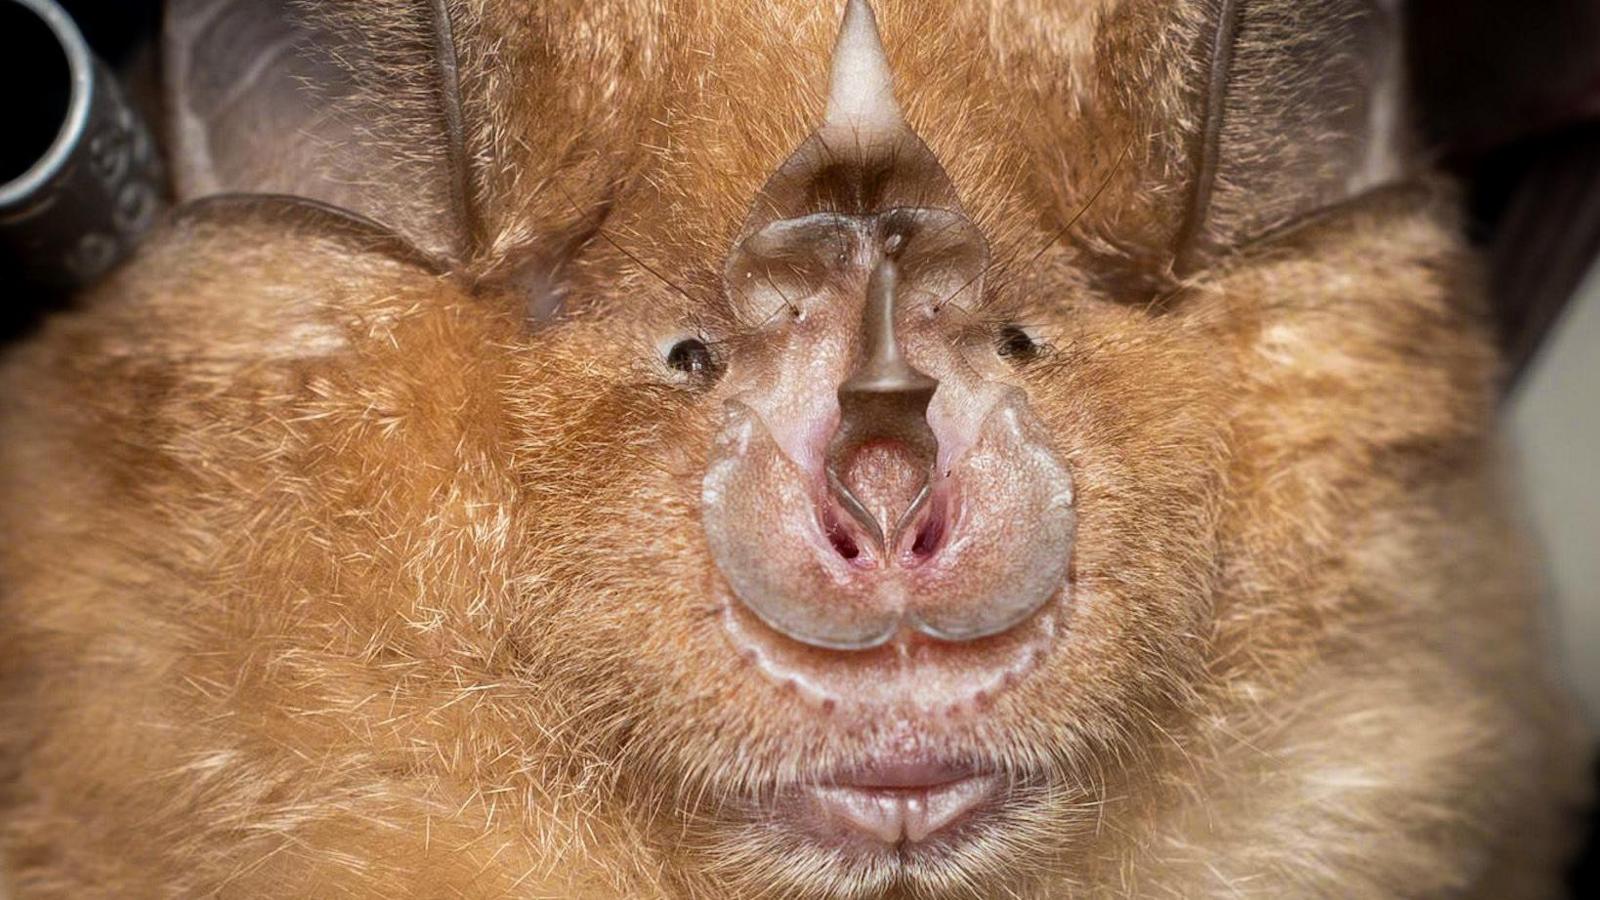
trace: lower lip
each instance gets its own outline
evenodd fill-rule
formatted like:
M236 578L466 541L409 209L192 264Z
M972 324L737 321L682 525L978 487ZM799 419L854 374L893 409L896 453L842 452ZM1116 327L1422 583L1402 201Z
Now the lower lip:
M998 775L970 774L934 783L883 783L881 779L863 783L837 783L807 786L801 790L802 805L809 814L801 816L821 838L889 847L929 842L948 835L998 794L1001 783Z

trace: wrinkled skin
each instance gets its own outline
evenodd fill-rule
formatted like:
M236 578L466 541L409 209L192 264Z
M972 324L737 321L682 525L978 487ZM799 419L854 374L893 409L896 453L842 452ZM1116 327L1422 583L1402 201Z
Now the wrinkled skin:
M905 117L938 156L993 259L982 297L907 337L908 356L949 383L938 353L966 360L979 382L1026 404L1029 432L1070 475L1074 521L1067 590L1000 635L945 645L921 635L862 652L824 649L780 635L733 596L708 540L706 474L751 360L776 353L773 320L730 299L721 278L757 190L815 125L839 10L809 5L583 4L581 10L494 2L463 10L464 65L498 73L470 84L499 153L476 182L482 220L476 255L441 266L324 214L285 204L207 204L175 217L120 274L6 357L0 394L0 735L5 873L19 896L1055 897L1078 896L1553 896L1577 803L1582 745L1536 645L1532 580L1505 512L1492 433L1496 362L1448 187L1427 176L1346 198L1293 227L1229 247L1175 281L1168 256L1186 171L1150 133L1181 132L1184 91L1161 79L1165 29L1143 5L971 11L961 4L880 5ZM873 848L819 837L806 787L890 756L928 754L977 766L1000 787L939 839ZM691 336L709 345L711 368L689 374L667 363L670 348ZM848 374L848 354L815 353L812 358L825 386ZM557 283L561 309L530 301L530 284Z

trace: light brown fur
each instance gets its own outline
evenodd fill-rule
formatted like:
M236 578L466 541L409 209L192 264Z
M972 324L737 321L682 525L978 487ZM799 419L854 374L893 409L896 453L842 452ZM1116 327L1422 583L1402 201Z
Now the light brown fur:
M1356 198L1289 233L1221 256L1181 288L1160 256L1176 225L1191 118L1183 17L1126 5L878 3L905 114L943 161L1001 262L973 334L1020 320L1048 339L1045 358L1017 371L1079 484L1078 597L1067 637L1042 671L1000 698L969 739L1052 772L1051 790L1020 804L1009 836L975 847L961 864L894 878L817 866L738 819L741 792L843 752L852 742L742 667L710 620L698 490L719 396L687 386L659 362L663 334L734 341L751 327L720 305L715 279L752 194L816 120L837 10L808 3L721 4L674 0L523 4L488 1L457 7L482 228L462 278L438 276L305 215L215 210L176 218L115 278L8 357L0 381L0 824L7 872L19 896L747 897L752 896L1553 897L1578 800L1582 745L1534 640L1534 583L1506 517L1493 436L1496 368L1474 260L1464 249L1449 188L1430 178ZM603 203L608 240L590 239L563 265L567 313L531 330L512 285L520 262L565 245ZM1049 241L1101 183L1109 185L1066 241ZM665 287L616 244L689 293Z

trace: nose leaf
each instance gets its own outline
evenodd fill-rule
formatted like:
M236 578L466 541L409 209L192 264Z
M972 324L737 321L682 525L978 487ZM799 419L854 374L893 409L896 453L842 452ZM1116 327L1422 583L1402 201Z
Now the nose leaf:
M970 642L1014 628L1065 590L1075 523L1070 478L1020 391L979 377L938 309L981 303L990 251L982 233L964 211L949 175L907 122L895 98L889 64L870 9L863 0L850 0L834 51L827 108L817 129L784 160L757 194L724 268L726 296L753 331L733 352L724 382L731 390L721 436L713 445L702 487L704 534L736 615L748 612L778 634L815 649L864 651L916 633L940 642Z
M824 120L830 126L866 131L894 129L902 125L902 115L893 93L892 77L873 12L865 0L848 0L832 57L828 100Z
M1019 390L1008 389L994 402L976 438L935 490L930 504L950 510L952 537L928 563L909 568L862 568L838 553L830 542L819 481L786 455L760 413L740 400L730 400L702 487L703 520L711 554L738 603L775 631L802 644L833 650L864 650L883 645L902 633L916 632L944 642L969 642L1004 632L1024 622L1053 597L1068 599L1070 554L1077 526L1070 472L1050 449L1043 427L1030 412Z

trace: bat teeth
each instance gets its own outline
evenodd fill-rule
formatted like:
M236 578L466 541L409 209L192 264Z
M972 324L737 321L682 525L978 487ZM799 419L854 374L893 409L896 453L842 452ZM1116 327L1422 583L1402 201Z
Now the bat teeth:
M828 100L825 116L826 124L864 131L892 130L900 127L904 121L893 91L893 80L874 14L866 0L848 0L833 53Z

